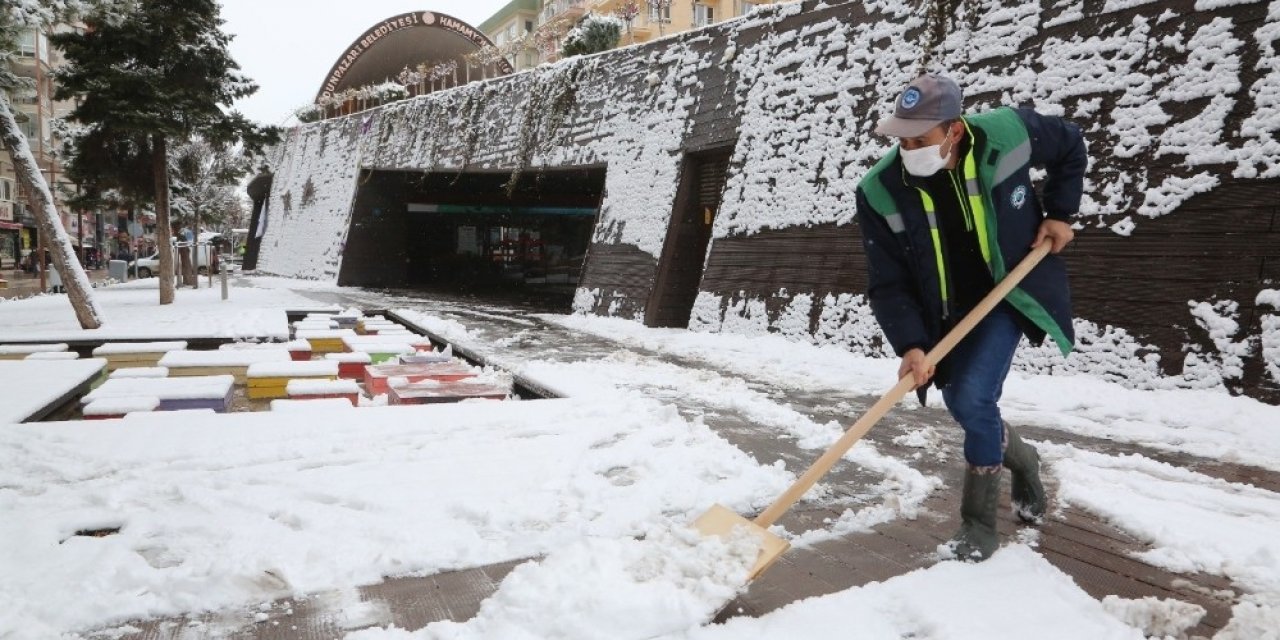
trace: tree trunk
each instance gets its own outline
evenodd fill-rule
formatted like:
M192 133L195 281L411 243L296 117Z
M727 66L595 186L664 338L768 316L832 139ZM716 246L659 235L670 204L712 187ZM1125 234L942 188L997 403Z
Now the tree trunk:
M46 238L50 248L54 265L58 270L80 326L84 329L98 329L102 324L104 316L92 295L90 281L75 256L74 248L57 212L52 193L45 181L23 134L19 128L7 96L0 92L0 135L11 156L16 176L26 191L42 238Z
M153 176L155 183L155 200L157 220L156 228L159 263L159 301L160 305L171 304L174 300L174 259L171 241L167 152L167 140L163 134L153 134Z

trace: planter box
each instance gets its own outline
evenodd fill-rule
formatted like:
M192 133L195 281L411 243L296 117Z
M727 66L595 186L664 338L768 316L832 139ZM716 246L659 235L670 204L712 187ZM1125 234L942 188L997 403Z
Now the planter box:
M454 361L442 363L370 365L366 367L365 380L365 391L371 395L380 395L388 392L390 378L404 378L410 383L428 380L441 382L454 381L475 377L478 373L473 368L463 363Z
M396 405L450 403L468 399L477 399L506 400L513 390L510 383L499 383L487 381L457 380L459 381L408 384L391 388L389 392L388 404Z

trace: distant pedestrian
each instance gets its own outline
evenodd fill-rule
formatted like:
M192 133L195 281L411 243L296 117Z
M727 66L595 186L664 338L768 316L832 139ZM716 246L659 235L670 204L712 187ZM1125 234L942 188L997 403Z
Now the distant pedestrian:
M1012 499L1018 515L1025 521L1039 523L1048 502L1040 478L1038 452L1002 421L998 404L1016 347L1024 335L1037 344L1049 335L1066 355L1074 341L1066 269L1062 259L1051 254L934 369L925 364L925 354L1037 244L1052 242L1051 253L1058 254L1075 236L1068 219L1078 211L1088 158L1080 128L1060 118L1041 115L1030 109L1003 108L967 116L962 113L960 86L945 76L929 74L914 79L899 96L894 114L881 122L875 131L899 142L864 178L857 189L857 212L868 265L870 307L901 362L899 377L911 374L921 390L931 383L941 388L948 410L965 431L964 456L967 463L961 506L961 527L948 544L957 557L968 560L984 560L998 548L996 517L1002 465L1012 470ZM1031 166L1047 168L1041 199L1031 185Z

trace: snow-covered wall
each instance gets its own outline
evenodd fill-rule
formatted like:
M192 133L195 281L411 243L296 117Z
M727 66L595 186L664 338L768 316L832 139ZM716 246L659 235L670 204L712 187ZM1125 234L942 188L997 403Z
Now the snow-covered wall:
M823 225L837 233L855 233L853 192L862 175L889 147L870 132L917 68L924 21L915 0L811 1L762 7L748 17L635 47L565 61L293 130L277 150L260 269L269 273L332 280L337 277L361 169L432 171L606 166L606 191L576 309L641 319L662 257L685 154L713 145L730 145L733 153L707 259L710 270L722 242ZM968 109L1019 103L1073 119L1085 128L1092 155L1080 227L1125 242L1138 230L1178 215L1185 202L1243 182L1280 178L1280 0L975 0L965 3L934 64L966 87ZM1251 375L1280 388L1275 313L1263 313L1271 298L1256 293L1273 282L1242 289L1237 300L1214 291L1177 293L1169 325L1185 327L1185 345L1154 344L1119 323L1082 312L1080 352L1065 361L1029 348L1018 357L1022 368L1094 372L1143 385L1221 386ZM703 284L690 325L705 330L769 332L881 354L885 349L855 276L819 286L783 282ZM623 262L628 270L607 275Z
M273 155L274 178L259 270L277 275L334 280L339 273L342 247L351 219L351 207L358 185L357 168L411 171L504 170L606 165L605 195L593 241L631 246L656 260L661 252L680 167L682 143L690 126L690 111L698 95L700 71L714 62L690 48L709 39L694 35L671 41L665 46L570 59L520 74L395 103L384 108L295 128Z
M973 110L1002 105L1032 105L1043 113L1070 117L1086 131L1092 158L1078 226L1114 236L1129 236L1146 221L1173 214L1191 198L1232 181L1280 177L1280 71L1275 50L1280 41L1280 3L1243 0L1014 2L981 0L965 4L933 68L953 76L966 90L966 107ZM861 4L866 18L838 15L768 34L749 45L739 45L733 64L738 79L739 138L714 237L738 239L765 231L826 225L852 226L854 191L864 172L888 150L890 142L871 133L875 123L892 109L892 99L916 72L923 19L909 2L873 0ZM1091 373L1143 387L1179 386L1240 388L1251 367L1266 370L1264 381L1280 389L1273 315L1262 315L1263 296L1253 299L1256 284L1239 300L1196 300L1191 286L1182 293L1183 310L1162 320L1185 329L1186 340L1179 350L1154 345L1115 325L1078 320L1079 350L1065 361L1050 348L1020 350L1017 366L1024 370ZM735 283L730 287L700 293L691 321L696 328L713 331L775 332L818 343L831 341L830 318L841 318L841 343L855 350L883 353L884 342L863 298L824 291L766 291ZM809 309L807 331L798 330L797 309ZM1178 268L1176 257L1151 265L1153 271ZM1206 225L1204 232L1239 232L1239 228ZM714 266L717 250L714 240L707 260Z

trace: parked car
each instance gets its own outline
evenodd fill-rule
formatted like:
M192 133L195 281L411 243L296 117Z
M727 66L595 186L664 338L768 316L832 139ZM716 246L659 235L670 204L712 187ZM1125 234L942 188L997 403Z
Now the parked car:
M157 249L151 255L139 258L129 263L129 273L136 273L137 278L149 278L159 273L159 258ZM208 246L211 241L215 242L221 236L213 235L208 235L201 233L202 237L195 255L197 275L207 275L209 254ZM173 248L174 269L179 268L179 261L176 240ZM221 262L219 259L214 262Z

